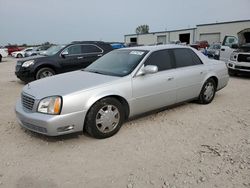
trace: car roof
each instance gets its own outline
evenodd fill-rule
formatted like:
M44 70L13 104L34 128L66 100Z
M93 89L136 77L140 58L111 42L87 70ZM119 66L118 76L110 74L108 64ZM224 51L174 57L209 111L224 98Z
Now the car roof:
M190 47L182 45L171 44L167 44L165 45L161 45L149 46L145 46L131 47L119 49L120 50L128 49L131 50L138 50L153 51L162 50L166 49L181 48L190 48Z

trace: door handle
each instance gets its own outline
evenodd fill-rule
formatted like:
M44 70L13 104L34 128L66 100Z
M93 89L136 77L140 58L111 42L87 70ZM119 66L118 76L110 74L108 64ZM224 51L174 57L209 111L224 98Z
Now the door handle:
M223 48L221 48L221 51L225 51L225 49Z
M171 77L167 78L167 81L170 81L174 79L174 77Z
M83 57L81 56L79 57L76 58L78 59L83 59Z

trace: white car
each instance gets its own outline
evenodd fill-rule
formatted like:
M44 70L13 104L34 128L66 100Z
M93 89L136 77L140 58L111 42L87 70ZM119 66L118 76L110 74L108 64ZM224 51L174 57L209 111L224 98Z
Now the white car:
M8 56L8 49L6 48L0 48L0 62L3 60L1 59Z
M26 53L33 50L33 47L28 47L30 48L26 48L20 51L16 51L11 53L11 57L12 56L16 58L21 58L25 57L25 53Z

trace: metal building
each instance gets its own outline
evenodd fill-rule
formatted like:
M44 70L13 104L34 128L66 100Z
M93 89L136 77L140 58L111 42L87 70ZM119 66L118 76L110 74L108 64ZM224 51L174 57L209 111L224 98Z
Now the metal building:
M206 40L210 44L217 42L222 42L224 38L226 35L237 36L237 33L243 30L243 29L250 28L250 20L239 20L241 21L222 22L218 23L204 24L200 24L195 27L197 28L192 28L177 30L165 31L157 32L153 32L146 34L133 34L125 35L124 38L126 44L135 43L139 45L145 45L160 44L158 43L164 44L169 43L175 41L179 41L184 42L188 44L194 43L195 41Z

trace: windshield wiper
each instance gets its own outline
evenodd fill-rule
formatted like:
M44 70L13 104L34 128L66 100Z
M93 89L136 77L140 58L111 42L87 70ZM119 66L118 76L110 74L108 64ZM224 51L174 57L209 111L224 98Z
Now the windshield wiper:
M95 70L90 70L82 69L82 71L85 71L99 74L104 74L105 76L105 73Z

